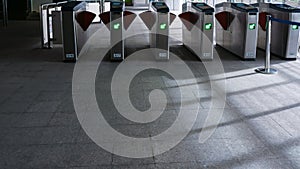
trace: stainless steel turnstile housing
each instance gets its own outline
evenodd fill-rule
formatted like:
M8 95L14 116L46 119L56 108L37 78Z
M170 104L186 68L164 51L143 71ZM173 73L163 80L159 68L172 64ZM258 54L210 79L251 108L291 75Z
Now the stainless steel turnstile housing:
M61 15L62 19L62 26L63 46L63 60L66 61L75 61L79 58L78 57L79 52L88 38L88 35L82 30L81 29L79 24L75 21L76 12L86 10L86 5L88 5L84 2L76 1L66 3L62 4L62 9L61 7L62 13Z
M111 61L120 61L124 60L124 43L123 34L124 34L123 17L124 5L126 5L122 2L111 2L110 5L110 25L111 51Z
M55 47L54 44L58 46L62 45L63 49L63 61L70 61L74 62L78 59L78 55L86 42L91 35L96 31L96 28L90 28L91 24L97 15L87 10L88 5L86 2L76 1L62 1L64 2L45 4L41 5L40 9L41 17L41 42L42 48L50 48Z
M299 35L299 27L295 25L284 24L276 22L272 22L271 33L271 53L272 53L284 59L296 59L297 57L298 49L299 45L298 41ZM298 22L300 21L300 9L292 7L288 5L284 4L259 3L254 5L259 7L259 12L261 13L265 12L275 18L291 21ZM260 26L258 36L258 47L262 49L266 49L265 48L266 33Z
M224 3L217 4L215 8L216 16L219 12L223 12L225 11L233 17L232 23L228 22L228 29L224 30L221 26L219 22L216 23L216 43L226 49L239 56L245 60L254 60L256 57L256 51L258 31L258 9L249 5L242 3L236 3L222 2ZM228 19L227 17L223 19Z
M159 60L168 60L169 58L169 30L170 18L169 9L165 2L151 2L151 8L150 6L151 11L155 12L156 18L155 23L151 30L151 34L149 39L151 48L156 48L155 52L154 53L156 59Z
M213 58L213 52L214 30L215 21L214 12L214 8L213 8L209 6L205 3L193 3L187 2L182 5L182 12L193 12L193 14L197 15L198 20L191 30L188 30L188 28L184 26L182 26L183 34L182 33L183 44L194 53L202 60L212 60Z

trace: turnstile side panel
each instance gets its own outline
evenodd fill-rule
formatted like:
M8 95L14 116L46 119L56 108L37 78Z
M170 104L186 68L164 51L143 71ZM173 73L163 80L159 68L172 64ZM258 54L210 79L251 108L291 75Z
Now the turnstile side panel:
M217 41L216 39L217 44L228 50L233 53L239 56L243 59L255 59L256 57L256 48L257 40L258 32L257 34L258 18L257 13L253 12L249 13L250 12L246 12L238 11L238 10L227 7L227 3L223 3L223 7L219 5L216 9L216 11L220 12L225 11L230 12L233 16L234 14L234 18L226 31L225 31L217 21L216 26L217 29L216 32ZM249 29L249 24L253 24L255 28L254 30L252 25L251 29Z
M289 25L288 28L288 35L287 40L286 55L285 53L286 58L297 58L297 56L299 44L298 40L299 36L299 28L297 25L297 29L293 29L291 25ZM296 21L294 22L300 21L300 14L298 13L289 13L289 17L291 21Z
M114 61L119 61L124 59L124 48L123 31L124 31L123 24L123 13L121 12L112 12L110 13L111 21L110 25L111 47L111 60Z
M168 60L169 58L169 18L169 13L162 13L158 12L157 14L156 12L156 21L154 26L152 29L150 37L150 47L153 48L160 49L164 49L162 50L155 50L154 55L155 55L155 59L160 60Z
M265 31L261 28L259 26L258 31L258 38L257 47L261 49L265 50L266 36L266 31Z
M283 56L284 57L286 53L286 46L288 34L288 25L277 22L272 22L271 39L271 52L279 56ZM280 19L287 20L289 19L288 14L289 13L278 12L278 10L275 14L275 12L272 12L272 16ZM269 10L272 11L274 10Z
M43 40L43 44L45 44L49 42L50 44L50 40L48 38L48 23L47 25L48 19L47 14L47 10L43 10L41 11L42 13L42 24Z
M245 45L244 54L244 58L249 59L255 59L256 57L256 48L257 44L258 30L258 16L256 15L249 15L248 13L247 19L248 17L247 21L248 21L245 25L246 34ZM252 25L255 24L255 28L254 29L250 29L250 25Z
M63 42L64 56L63 60L66 61L76 61L77 59L77 41L75 37L76 37L76 32L74 24L75 17L73 11L63 11L62 14L62 20L63 24L62 28L63 32Z
M159 13L158 12L158 16L159 16L157 20L158 22L156 23L160 25L155 28L159 29L157 30L158 34L156 41L157 46L158 48L166 50L166 54L165 52L161 53L161 52L156 56L158 60L159 59L169 59L169 25L169 14ZM166 24L166 28L165 29L161 29L163 24Z
M213 59L213 53L214 29L214 15L205 15L207 14L203 15L203 22L201 26L201 28L203 33L201 33L202 38L200 39L202 40L201 45L201 59L209 60ZM212 24L211 29L205 29L206 24Z
M61 11L53 11L52 14L52 22L53 38L53 43L56 44L62 44L62 27L61 22L62 24L62 18Z
M225 32L222 27L220 23L218 22L216 22L216 27L215 25L216 33L216 44L221 45L219 46L224 46L223 42L224 36L224 32Z
M231 24L229 28L231 32L231 43L229 47L232 52L242 57L242 58L246 57L244 55L246 40L246 25L245 27L247 20L246 22L247 16L246 18L247 13L238 11L234 11L235 18L234 19Z
M77 41L76 39L77 43L77 50L80 52L84 45L88 39L89 38L88 34L88 30L86 31L84 31L81 27L76 21L77 20L74 20L75 24L74 22L75 26L76 33L77 37L76 35Z
M213 55L214 27L214 13L209 12L211 13L202 12L193 8L186 8L186 13L187 11L191 12L198 18L195 24L193 25L191 30L187 29L184 25L183 28L183 41L184 45L200 59L203 60L211 60L213 59ZM208 27L205 27L206 24L208 24Z
M183 22L182 29L182 39L183 45L191 51L193 52L193 50L191 46L192 44L192 33L191 31L193 27L192 27L191 30L190 30L185 26L189 26L188 27L192 26L192 23L190 23L188 19L189 19L190 18L185 18L188 20L184 20ZM184 4L183 5L183 12L186 12L191 8L187 5L190 3L186 3ZM184 26L184 22L187 22L187 24L185 25Z

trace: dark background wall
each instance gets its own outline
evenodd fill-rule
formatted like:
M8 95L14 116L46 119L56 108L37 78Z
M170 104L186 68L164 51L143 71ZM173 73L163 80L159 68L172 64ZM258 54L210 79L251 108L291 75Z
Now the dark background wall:
M26 17L29 10L30 12L30 5L29 5L27 0L7 0L8 17L9 20L22 20L26 19Z

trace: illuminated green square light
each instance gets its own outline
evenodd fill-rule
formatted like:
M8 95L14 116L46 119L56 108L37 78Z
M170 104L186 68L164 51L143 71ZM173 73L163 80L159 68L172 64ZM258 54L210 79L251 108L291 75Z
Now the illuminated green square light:
M297 30L298 29L298 25L292 25L292 30Z
M249 25L249 29L252 30L254 30L256 28L256 24L254 23L250 23Z
M160 24L160 29L163 30L165 30L167 28L167 24L163 23Z
M204 30L208 30L212 29L212 23L206 23L204 28L206 29Z
M120 29L120 23L116 23L113 25L113 29L117 30Z

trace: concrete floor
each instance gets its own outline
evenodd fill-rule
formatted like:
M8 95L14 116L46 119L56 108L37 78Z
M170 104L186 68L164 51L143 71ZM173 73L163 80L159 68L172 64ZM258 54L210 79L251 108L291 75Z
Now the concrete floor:
M258 57L256 61L243 61L221 48L216 47L220 56L226 73L227 93L226 105L221 121L213 135L204 143L198 143L198 134L202 131L203 115L207 114L211 101L209 85L203 64L176 41L172 41L171 51L181 57L192 69L201 88L200 94L194 93L199 100L201 114L187 137L175 147L169 151L160 155L142 159L132 159L119 156L108 152L99 147L85 134L78 121L74 108L72 98L72 78L74 63L62 63L61 58L62 48L46 49L40 49L40 40L37 22L11 22L8 29L0 28L0 94L0 168L58 168L87 169L98 168L103 169L110 168L173 168L186 168L193 169L210 168L293 169L300 169L300 76L298 72L300 61L285 61L272 56L272 65L280 72L276 75L264 75L254 73L254 69L263 65L264 52L258 50ZM138 110L146 110L150 107L147 99L150 91L156 88L165 89L169 96L167 109L159 119L151 123L143 125L134 123L124 119L111 105L111 99L101 97L103 93L109 89L111 74L119 63L113 63L106 61L99 70L106 76L97 76L96 84L96 93L105 118L116 130L129 136L138 137L151 137L167 129L174 121L179 110L176 105L177 91L171 88L172 81L167 74L159 71L150 70L138 75L132 83L130 93L132 103ZM180 25L177 20L172 29L175 35L179 36ZM142 38L135 37L128 42L142 42ZM129 46L128 52L135 51L134 45Z

